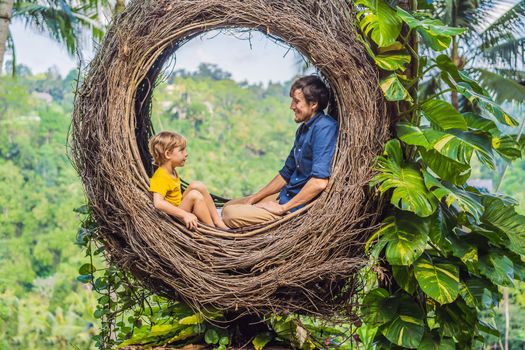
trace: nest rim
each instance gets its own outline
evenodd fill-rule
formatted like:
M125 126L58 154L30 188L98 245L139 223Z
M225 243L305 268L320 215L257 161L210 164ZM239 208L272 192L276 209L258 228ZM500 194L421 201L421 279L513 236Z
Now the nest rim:
M240 308L256 312L267 310L304 310L311 313L332 313L343 301L319 303L321 293L300 290L311 283L312 276L299 283L300 298L290 297L286 292L265 302L261 300L261 295L275 296L282 284L279 280L258 296L257 301L252 303L247 298L255 292L243 292L243 288L232 294L223 291L227 298L211 297L212 303L203 300L203 293L195 293L198 287L194 285L187 293L182 286L192 285L185 276L168 281L164 262L141 258L139 252L150 250L145 256L164 256L155 250L156 242L145 230L153 230L158 233L160 226L169 225L170 231L185 236L184 242L192 240L213 242L227 251L239 252L231 248L233 243L256 240L256 246L276 245L261 235L283 236L283 232L301 232L303 237L315 236L310 242L318 242L326 250L325 255L338 248L322 240L313 231L343 231L342 236L353 237L357 250L362 250L363 239L378 222L377 202L364 190L373 173L370 169L373 158L380 152L389 133L386 113L374 70L356 39L354 29L340 23L343 35L339 37L320 35L316 37L294 38L280 25L269 20L261 24L255 13L231 15L219 0L197 1L174 0L155 3L151 1L134 1L116 20L90 67L83 84L77 93L71 139L72 158L82 178L90 204L112 258L133 272L148 287L168 295L180 297L196 308L201 309L210 306L231 310ZM163 213L147 208L147 215L138 219L133 217L150 199L148 184L149 176L137 145L145 140L138 140L135 104L138 89L162 54L203 33L222 28L244 28L259 31L268 36L275 37L293 47L312 62L327 81L333 95L340 129L332 169L335 180L345 178L345 184L354 183L346 187L331 180L329 188L317 199L293 214L259 227L251 227L237 231L229 231L203 226L194 232L186 230L184 226ZM167 17L177 3L182 8L199 7L208 11L205 15L194 13L183 18L188 22L185 26L171 27L167 35L160 30L150 32L146 37L163 36L149 45L138 45L121 33L127 27L132 39L138 39L146 29L132 20L131 16L149 11ZM114 152L104 147L104 136L118 144L117 153L126 154L133 165L124 172L132 175L130 192L140 205L132 205L114 197L122 191L122 179L105 184L99 180L107 179L109 164L117 163ZM353 123L340 115L347 115L350 106L356 107L356 103L348 98L349 87L357 88L360 96L367 95L373 102L368 101L366 110L375 128L361 143L350 140L351 128L356 126L363 130L363 123ZM362 267L366 261L357 254L348 254L348 244L343 244L343 248L333 254L356 266L340 275L326 268L326 255L320 275L328 278L333 287L343 280L352 279L358 266ZM353 44L354 53L344 52L343 58L317 56L311 47L322 46L327 39ZM330 215L323 215L327 207L341 208L341 203L348 204L353 210L342 209L354 221L345 223L339 218L330 226ZM348 163L356 164L356 159L346 154L351 146L367 151L358 177L349 168ZM90 103L95 104L103 95L106 102L92 120ZM231 270L237 257L225 263L219 275ZM224 261L225 257L215 251L216 257L207 256L206 262ZM343 0L329 0L333 8L342 8L347 2ZM263 257L250 265L250 269L265 266ZM268 7L280 15L280 1L276 1ZM302 5L311 11L316 1L302 1ZM101 70L102 63L115 60L107 72ZM125 216L132 224L126 224L112 212ZM158 223L151 228L144 220L153 218ZM351 73L354 68L363 68L356 79ZM118 76L116 68L122 68L126 73L124 78ZM193 245L192 254L199 256L199 245ZM163 269L161 273L152 273L152 266ZM122 130L113 135L118 124L123 125ZM311 220L316 215L326 222ZM314 301L328 309L321 311ZM366 84L355 83L360 77ZM114 141L122 136L120 145ZM124 175L124 180L130 180L130 175ZM204 295L211 295L212 287ZM342 243L341 237L337 237L336 242ZM179 265L175 270L180 274L181 269ZM147 248L138 248L144 242ZM100 83L107 83L105 87L100 88ZM353 203L345 203L349 199L354 199ZM294 260L294 266L302 265ZM185 253L176 257L181 260Z

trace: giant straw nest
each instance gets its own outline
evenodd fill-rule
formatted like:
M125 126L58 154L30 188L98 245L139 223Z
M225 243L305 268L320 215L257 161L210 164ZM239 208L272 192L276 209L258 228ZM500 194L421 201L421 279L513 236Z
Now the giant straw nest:
M389 126L376 71L356 37L353 3L342 0L135 0L116 18L88 69L76 97L71 136L71 155L83 182L88 199L110 258L135 275L147 288L171 298L183 300L196 309L216 308L234 312L305 312L323 315L349 312L353 303L351 297L359 286L356 272L367 263L362 245L377 222L381 209L366 186L373 175L372 162L389 136ZM151 95L163 63L182 45L191 39L208 31L222 29L256 30L293 47L315 65L328 84L332 95L328 113L338 119L340 129L330 185L319 198L301 210L265 225L227 231L201 225L196 231L189 231L178 221L154 208L148 188L152 170L146 142L152 133L150 119Z

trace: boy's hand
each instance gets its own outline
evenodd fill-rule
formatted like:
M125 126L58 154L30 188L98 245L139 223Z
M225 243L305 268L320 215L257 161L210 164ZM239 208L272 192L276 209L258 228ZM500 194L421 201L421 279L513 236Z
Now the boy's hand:
M188 229L192 230L196 229L198 224L198 220L196 216L194 214L190 213L186 213L183 217L182 220L183 218L184 223Z

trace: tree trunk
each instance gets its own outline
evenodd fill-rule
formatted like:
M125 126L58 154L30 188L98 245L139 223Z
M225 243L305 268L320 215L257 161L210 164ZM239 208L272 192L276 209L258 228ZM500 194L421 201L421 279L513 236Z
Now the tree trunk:
M509 350L509 332L510 324L509 303L509 288L505 286L503 293L504 303L505 323L505 339L504 348L505 350Z
M6 45L9 27L9 23L10 24L14 0L0 0L0 72L1 74L4 62L4 58L6 50Z

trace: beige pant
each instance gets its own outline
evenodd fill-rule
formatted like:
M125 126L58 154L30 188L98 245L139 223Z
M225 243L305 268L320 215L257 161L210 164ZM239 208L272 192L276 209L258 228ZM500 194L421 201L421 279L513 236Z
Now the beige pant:
M263 223L268 221L272 221L282 217L271 213L266 210L247 204L235 204L242 200L242 198L232 200L224 204L222 211L222 217L225 224L231 228L239 228ZM259 201L259 203L269 201L278 202L278 194L273 194Z

